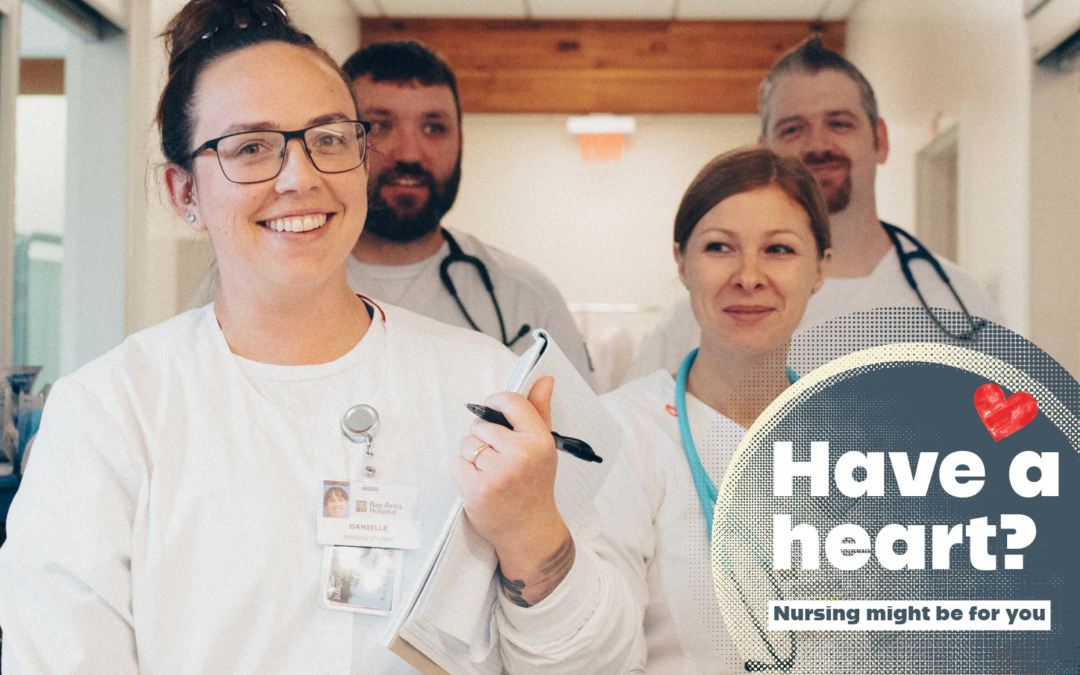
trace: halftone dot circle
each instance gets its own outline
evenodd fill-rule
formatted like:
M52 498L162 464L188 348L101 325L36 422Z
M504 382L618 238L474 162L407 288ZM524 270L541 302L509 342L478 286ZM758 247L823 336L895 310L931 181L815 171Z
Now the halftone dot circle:
M843 318L793 342L791 363L805 374L807 363L826 365L805 377L774 402L747 433L723 480L714 518L712 562L718 601L726 625L749 668L775 672L973 673L977 672L1056 673L1080 671L1077 611L1068 603L1080 601L1070 570L1078 552L1068 533L1076 504L1066 496L1070 489L1067 476L1076 476L1080 443L1080 386L1060 365L1024 338L991 323L972 342L945 338L920 309L879 309ZM954 450L981 448L987 455L987 482L979 499L962 500L931 490L924 499L904 498L895 493L876 499L844 497L833 484L830 498L810 497L808 480L798 479L791 499L772 496L772 440L793 440L796 461L808 461L810 440L830 440L830 476L837 457L848 450L871 451L939 452L938 460ZM941 631L769 632L764 604L768 599L887 600L902 603L940 600L1017 599L1053 600L1053 630L1045 632ZM995 571L978 571L967 563L968 545L955 548L951 570L930 569L930 526L965 523L977 514L995 521L1004 513L1030 513L1040 532L1026 551L1025 573L1003 569L1000 558ZM861 524L873 537L883 524L926 525L926 570L885 570L873 555L861 570L845 571L831 567L825 556L826 526L846 522ZM1036 398L1043 421L994 445L978 417L971 396L979 383L997 382L1008 393L1025 390ZM1061 499L1024 500L1011 491L1001 452L1011 457L1023 450L1045 451L1052 445L1061 452ZM801 545L792 546L795 572L772 571L772 514L791 514L791 524L817 524L821 565L818 570L800 570ZM937 413L967 415L962 425L942 425L932 417ZM1039 427L1041 447L1022 447ZM938 311L951 331L958 327L957 317ZM920 382L931 391L912 397ZM831 435L813 439L816 430Z

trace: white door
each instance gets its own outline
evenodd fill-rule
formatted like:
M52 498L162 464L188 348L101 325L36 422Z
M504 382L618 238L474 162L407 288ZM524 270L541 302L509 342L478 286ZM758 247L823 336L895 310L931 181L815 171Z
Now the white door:
M959 263L959 128L955 126L936 138L918 153L916 159L916 234L930 251L955 263Z

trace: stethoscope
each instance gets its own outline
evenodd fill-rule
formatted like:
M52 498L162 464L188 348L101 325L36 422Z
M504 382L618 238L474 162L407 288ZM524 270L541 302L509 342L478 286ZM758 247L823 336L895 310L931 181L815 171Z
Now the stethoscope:
M908 284L916 294L927 313L940 330L953 339L974 340L977 334L986 324L985 320L973 318L969 312L937 259L912 235L893 225L880 221L896 250L904 276ZM921 292L910 267L910 261L920 259L927 261L933 268L955 298L967 322L971 329L963 333L955 334L946 328L931 310ZM916 247L910 252L905 251L900 240L901 235Z
M702 464L694 443L687 413L686 399L688 375L700 349L695 348L683 360L676 376L675 403L682 445L688 460L699 501L706 520L708 538L711 542L718 491ZM725 555L720 556L756 630L773 659L773 663L750 660L744 664L748 673L776 669L789 672L794 666L796 655L796 642L794 631L788 631L791 644L790 655L781 659L768 636L765 628L751 610L747 596L735 576L733 566ZM773 574L767 553L748 527L739 524L731 513L724 511L724 527L741 534L764 571L779 600L783 598L781 590ZM791 368L786 368L788 379L792 384L800 378Z
M440 276L443 286L452 297L470 326L477 332L483 332L474 321L462 302L448 271L451 264L461 262L474 266L480 278L489 295L497 317L501 334L502 343L509 348L532 330L528 324L523 325L513 339L508 338L501 309L496 297L491 279L487 268L484 262L476 256L465 254L453 236L443 228L442 233L449 247L449 253L440 265Z

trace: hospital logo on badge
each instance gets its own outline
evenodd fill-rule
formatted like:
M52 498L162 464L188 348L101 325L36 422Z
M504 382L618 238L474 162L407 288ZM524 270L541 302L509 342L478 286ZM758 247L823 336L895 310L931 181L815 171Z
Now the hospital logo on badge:
M356 512L361 513L366 513L368 510L367 506L368 504L366 500L356 500Z

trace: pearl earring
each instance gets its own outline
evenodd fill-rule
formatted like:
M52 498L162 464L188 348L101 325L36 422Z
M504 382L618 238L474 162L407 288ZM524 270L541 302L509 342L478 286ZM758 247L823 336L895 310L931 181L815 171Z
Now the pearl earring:
M196 219L195 215L191 213L186 213L186 217L189 223L194 223Z

